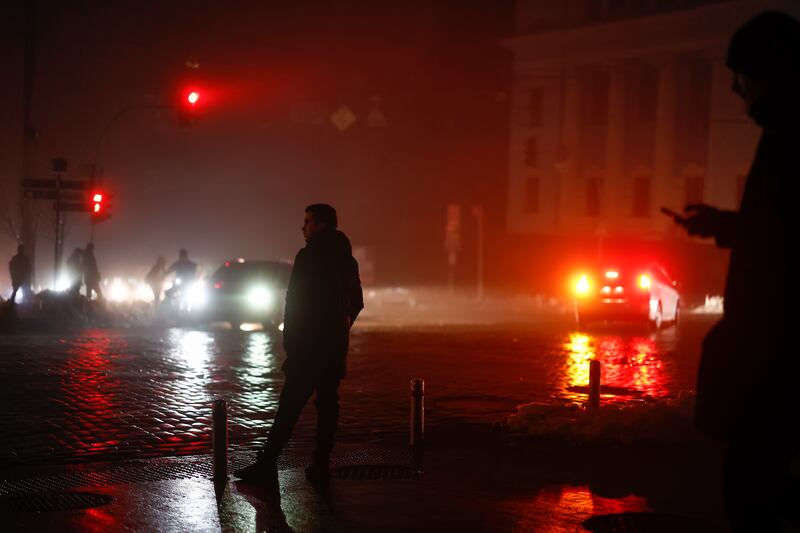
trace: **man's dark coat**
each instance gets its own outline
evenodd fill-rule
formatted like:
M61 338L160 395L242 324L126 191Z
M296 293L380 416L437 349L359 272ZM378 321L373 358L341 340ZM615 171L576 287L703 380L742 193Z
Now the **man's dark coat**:
M789 343L789 318L797 312L797 272L789 262L796 264L798 251L797 233L792 229L793 213L798 209L797 184L800 177L800 126L796 103L787 101L785 105L774 105L757 118L764 128L745 187L740 211L723 212L722 224L715 236L718 245L731 251L724 297L724 317L709 333L703 343L703 354L698 377L697 424L710 434L726 438L745 427L774 425L772 420L783 415L798 368L797 348Z
M363 307L363 299L357 263L353 257L350 242L340 230L324 229L309 239L305 247L299 251L295 259L286 296L284 327L284 346L287 356L284 368L287 374L296 373L326 374L341 377L345 376L350 327Z

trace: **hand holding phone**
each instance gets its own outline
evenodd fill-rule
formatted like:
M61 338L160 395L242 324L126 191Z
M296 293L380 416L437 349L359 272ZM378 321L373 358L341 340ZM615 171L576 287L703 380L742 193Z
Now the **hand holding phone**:
M665 207L661 207L660 210L662 213L672 218L675 223L683 226L687 226L687 219L680 214L670 209Z

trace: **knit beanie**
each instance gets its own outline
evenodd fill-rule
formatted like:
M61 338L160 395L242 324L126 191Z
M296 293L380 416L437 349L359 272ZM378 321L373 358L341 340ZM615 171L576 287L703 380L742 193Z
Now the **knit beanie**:
M756 79L767 80L797 80L800 76L800 22L787 14L776 11L766 11L752 18L737 30L732 38L728 49L727 66L732 70Z

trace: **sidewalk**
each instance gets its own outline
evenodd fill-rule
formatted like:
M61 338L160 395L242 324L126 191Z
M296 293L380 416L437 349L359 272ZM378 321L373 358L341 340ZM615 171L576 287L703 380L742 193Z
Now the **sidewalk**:
M326 496L313 490L303 477L304 456L282 456L280 464L281 501L271 501L261 488L234 479L217 495L210 479L211 457L199 456L47 468L14 473L0 483L0 531L500 531L722 531L723 518L718 483L720 455L717 449L593 447L568 445L562 442L512 441L502 432L480 427L468 438L430 441L420 466L414 466L405 448L338 450L332 464L331 492ZM254 460L251 453L232 454L231 470ZM615 518L604 515L643 512L650 514ZM92 505L97 506L74 510L62 509Z

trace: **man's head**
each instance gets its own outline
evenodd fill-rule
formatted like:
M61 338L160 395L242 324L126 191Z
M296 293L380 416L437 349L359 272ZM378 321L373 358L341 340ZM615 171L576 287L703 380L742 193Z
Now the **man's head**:
M188 259L188 253L186 249L180 249L179 252L179 259L184 260Z
M325 229L336 229L338 225L336 210L331 206L327 204L313 204L306 207L305 212L304 223L302 230L306 243L316 234Z
M748 114L761 125L765 125L785 115L785 106L793 104L796 97L795 93L800 84L800 22L785 13L774 11L767 11L756 16L740 27L732 37L728 50L727 65L734 73L732 88L745 102Z

